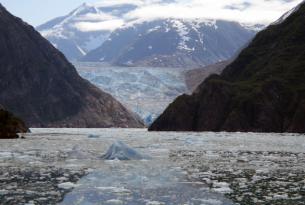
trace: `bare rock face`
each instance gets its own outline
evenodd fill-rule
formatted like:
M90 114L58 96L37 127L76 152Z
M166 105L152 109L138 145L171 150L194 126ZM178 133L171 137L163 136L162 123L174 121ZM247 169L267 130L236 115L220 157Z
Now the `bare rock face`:
M24 120L31 127L144 127L139 118L130 112L110 95L100 90L99 89L80 77L74 67L68 62L64 56L28 24L10 14L1 4L0 7L0 103L6 108L17 116Z
M185 71L184 75L185 77L185 81L188 88L191 92L195 91L196 88L207 78L211 75L214 74L221 74L225 67L230 64L231 60L226 60L228 61L223 61L218 63L206 66L202 68L194 69Z
M267 29L257 34L253 41L239 55L231 64L226 67L221 75L212 75L201 84L192 95L185 95L177 98L157 120L153 124L149 130L156 131L228 131L233 132L237 131L268 132L284 132L305 133L305 35L305 29L304 25L305 17L305 3L301 3L289 17L279 23L270 25Z
M18 133L23 133L28 131L28 129L22 121L14 116L9 112L3 109L3 108L0 104L0 139L4 139L17 138L18 136L17 132Z

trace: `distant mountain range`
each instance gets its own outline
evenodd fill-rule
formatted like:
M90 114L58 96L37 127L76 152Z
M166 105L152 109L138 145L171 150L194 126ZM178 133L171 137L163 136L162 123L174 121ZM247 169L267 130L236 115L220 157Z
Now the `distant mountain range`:
M95 6L84 3L84 4L65 16L59 17L47 22L35 28L57 48L64 53L67 58L71 60L76 60L82 58L88 52L100 46L109 36L114 29L125 23L120 17L132 9L136 9L136 5L130 4L125 4L113 6Z
M239 49L253 37L257 31L262 29L264 25L244 25L236 22L202 19L169 19L167 18L155 20L133 19L126 19L124 16L128 13L138 8L139 4L132 3L110 4L102 4L98 3L90 5L84 4L65 16L56 18L42 25L37 27L37 30L57 48L64 53L67 58L71 61L79 61L102 62L113 65L136 66L177 67L199 67L225 60L231 57Z
M161 19L163 20L146 21L138 23L132 23L114 31L107 40L101 46L87 54L81 61L98 62L103 62L116 65L131 66L166 67L173 67L196 68L222 61L230 58L255 35L256 31L243 27L240 23L216 20L203 20Z
M15 115L23 120L31 127L143 127L142 123L135 114L131 113L110 95L102 91L79 76L75 68L67 60L62 53L55 48L45 39L29 25L18 18L12 15L0 4L0 104Z
M166 131L229 131L233 132L237 131L252 132L288 132L305 133L305 127L305 28L305 3L303 3L286 14L278 21L256 35L252 42L244 49L234 61L225 68L221 75L212 75L201 84L192 95L183 95L177 98L153 124L149 130Z

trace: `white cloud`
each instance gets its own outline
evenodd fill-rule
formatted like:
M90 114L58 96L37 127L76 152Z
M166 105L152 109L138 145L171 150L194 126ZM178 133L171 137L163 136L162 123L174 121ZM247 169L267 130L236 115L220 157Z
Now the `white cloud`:
M111 15L104 13L87 13L87 14L79 16L80 17L75 18L76 21L86 21L91 22L102 21L113 20L115 17Z
M93 4L97 7L107 7L120 5L125 4L129 4L139 6L144 4L144 1L142 0L103 0L105 1L100 1L96 3Z
M91 8L96 8L97 13L89 13L75 17L73 26L77 29L83 32L100 31L112 31L125 25L126 26L148 20L167 18L175 18L192 19L196 18L215 19L220 19L236 21L243 23L255 24L259 23L264 24L268 24L275 21L280 18L283 14L291 9L301 2L303 0L220 0L104 0L93 4ZM122 13L116 14L109 9L104 12L105 7L121 6ZM123 6L127 4L132 5L136 5L136 8L126 12ZM97 9L103 7L101 10Z
M112 31L120 27L124 24L124 21L119 19L114 19L116 20L111 20L99 22L80 22L75 24L74 27L83 32L101 31Z
M301 2L302 0L227 0L176 0L176 2L160 4L160 1L147 1L143 0L143 5L125 15L125 18L130 19L149 19L170 17L177 18L200 18L223 19L248 23L259 23L268 24L280 18L283 14L291 9Z

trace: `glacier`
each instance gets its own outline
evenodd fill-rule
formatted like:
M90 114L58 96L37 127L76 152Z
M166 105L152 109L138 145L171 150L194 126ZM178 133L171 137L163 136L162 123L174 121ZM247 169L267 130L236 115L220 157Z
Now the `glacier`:
M105 91L109 93L129 109L139 115L144 121L146 125L150 125L165 109L175 98L181 94L188 92L188 89L185 82L185 78L183 73L184 69L174 68L163 68L141 67L117 67L107 66L101 63L74 63L80 75Z

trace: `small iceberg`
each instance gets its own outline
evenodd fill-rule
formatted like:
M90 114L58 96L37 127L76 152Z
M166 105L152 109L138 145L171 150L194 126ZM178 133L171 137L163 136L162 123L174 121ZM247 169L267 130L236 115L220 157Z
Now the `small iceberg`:
M95 139L101 137L98 135L90 134L88 137L88 138Z
M116 160L114 159L123 160L146 160L151 159L151 157L144 155L141 154L124 143L120 141L118 141L111 145L107 152L107 153L102 156L102 159L107 160Z

